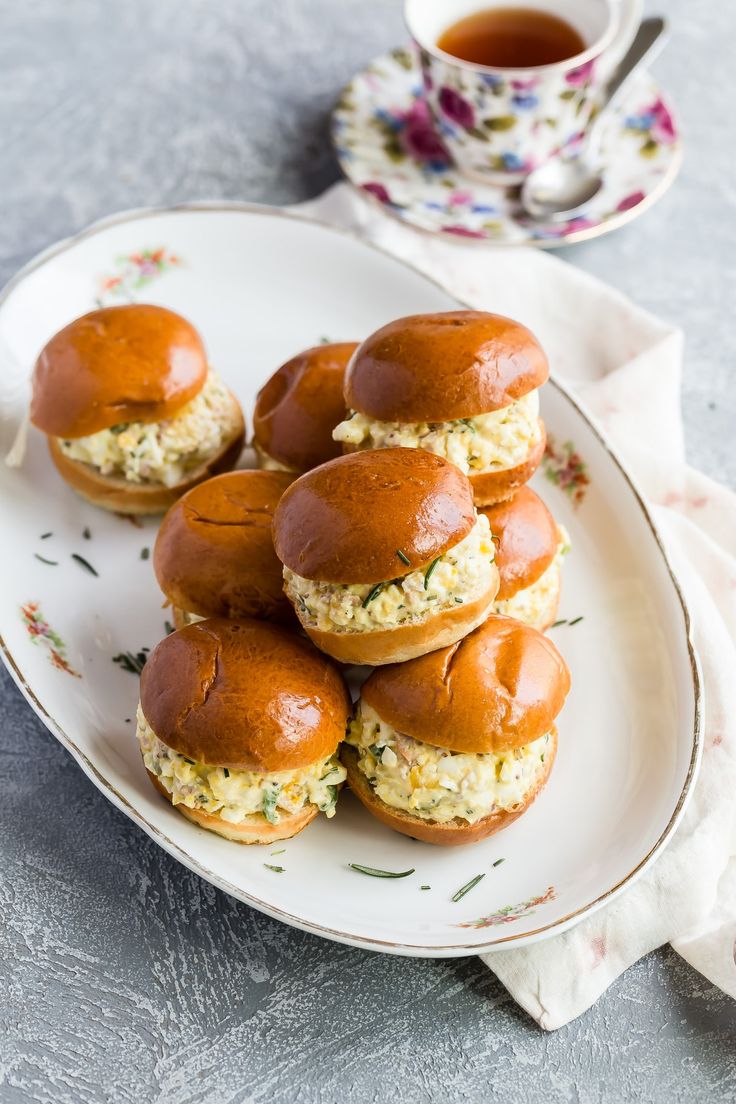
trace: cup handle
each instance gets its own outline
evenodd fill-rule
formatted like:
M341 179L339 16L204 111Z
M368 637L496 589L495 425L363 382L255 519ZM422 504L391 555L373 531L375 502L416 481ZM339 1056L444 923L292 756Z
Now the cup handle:
M613 6L616 10L617 28L614 38L602 57L599 64L599 72L604 80L608 80L630 47L642 20L643 12L643 0L614 0Z

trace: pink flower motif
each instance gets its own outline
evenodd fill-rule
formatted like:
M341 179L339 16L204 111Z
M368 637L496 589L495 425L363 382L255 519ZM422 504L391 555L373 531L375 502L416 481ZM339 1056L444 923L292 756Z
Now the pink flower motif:
M376 182L370 182L362 185L362 190L373 196L382 203L387 204L391 203L390 195L383 184Z
M591 942L592 960L592 970L599 966L606 956L606 945L605 940L601 935L593 938Z
M587 83L592 79L597 59L591 59L591 60L576 68L569 71L565 76L566 83L575 87L579 87Z
M474 195L470 190L456 190L451 192L448 198L448 206L462 206L473 203Z
M539 82L537 76L525 79L515 79L511 81L511 88L516 91L526 91L531 90L537 87Z
M427 103L420 98L404 116L404 127L401 134L401 141L407 153L416 160L425 162L446 163L450 160L448 153L435 131Z
M596 221L582 217L578 217L570 220L564 227L561 235L564 237L572 234L584 229L597 225Z
M645 193L641 191L630 194L620 201L616 208L617 211L622 212L628 211L637 206L645 199Z
M650 130L651 137L656 141L663 144L667 144L673 142L676 136L672 117L668 109L660 97L653 105L646 109L646 114L650 114L655 117Z
M448 86L444 86L440 90L438 99L441 110L450 120L467 129L472 128L475 123L475 115L473 106L456 91Z
M466 227L458 225L446 225L441 227L442 231L453 234L457 236L462 237L478 239L482 239L486 236L484 232L472 230Z

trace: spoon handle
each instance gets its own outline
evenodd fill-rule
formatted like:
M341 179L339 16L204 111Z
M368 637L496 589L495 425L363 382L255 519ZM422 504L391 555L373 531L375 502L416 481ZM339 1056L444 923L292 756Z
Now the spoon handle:
M658 54L666 42L667 23L663 17L652 17L643 20L628 51L622 59L605 89L603 99L597 116L590 129L587 148L591 150L597 146L601 135L610 116L610 109L619 101L635 74L643 67L645 62L650 63Z

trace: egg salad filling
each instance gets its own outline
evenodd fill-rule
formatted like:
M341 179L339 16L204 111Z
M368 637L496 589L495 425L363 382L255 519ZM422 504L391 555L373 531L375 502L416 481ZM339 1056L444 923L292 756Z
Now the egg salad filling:
M295 470L290 468L272 456L253 441L253 448L257 455L258 465L261 470L287 472L291 473Z
M552 622L556 613L561 582L561 570L563 558L570 550L569 534L561 525L558 529L560 541L555 555L551 563L537 581L529 586L520 590L510 598L496 601L493 608L494 613L515 618L535 628L542 630Z
M349 725L346 742L358 750L359 767L377 796L389 806L438 823L446 823L457 818L473 823L497 810L512 811L523 802L545 772L545 757L550 749L550 733L527 745L495 754L457 753L420 742L397 731L381 719L374 709L361 702Z
M59 439L60 450L71 459L91 465L103 474L121 477L133 483L160 483L170 487L177 484L191 471L217 452L234 431L236 420L231 393L216 373L210 370L202 390L174 416L163 421L146 423L138 422L122 423L88 436L74 439Z
M313 804L330 819L334 815L339 786L345 780L346 772L336 756L301 769L261 774L256 772L212 766L189 760L160 741L147 722L139 705L137 716L137 734L145 766L152 773L171 796L173 804L214 814L231 823L238 823L248 816L260 813L272 824L278 824L282 813L296 814L308 803Z
M498 410L468 418L445 422L403 423L378 421L354 411L332 431L334 440L363 450L391 447L421 448L447 459L467 474L500 470L512 468L524 462L532 449L541 439L538 390L534 390L511 404Z
M477 599L490 588L495 552L488 519L481 514L467 537L422 569L374 586L367 584L336 584L305 579L284 567L285 591L303 620L310 626L322 631L338 631L359 632L394 627L409 621L418 621L445 609ZM401 566L401 560L397 549L397 567Z

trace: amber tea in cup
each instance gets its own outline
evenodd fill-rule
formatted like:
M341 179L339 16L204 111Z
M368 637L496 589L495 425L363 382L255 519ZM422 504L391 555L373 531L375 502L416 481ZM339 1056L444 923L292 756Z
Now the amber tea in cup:
M470 63L498 68L514 68L525 69L554 64L576 56L585 49L585 44L579 32L565 20L556 14L531 8L510 6L479 10L452 24L438 37L437 46L446 53Z

